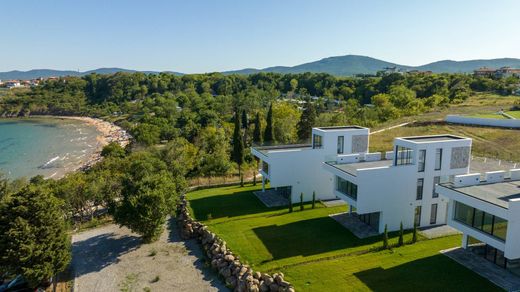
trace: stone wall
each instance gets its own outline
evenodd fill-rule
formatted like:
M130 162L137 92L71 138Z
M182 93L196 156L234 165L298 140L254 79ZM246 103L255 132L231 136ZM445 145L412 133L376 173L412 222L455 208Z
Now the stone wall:
M456 169L468 167L469 163L470 155L470 147L466 146L462 147L453 147L451 153L450 169Z
M284 280L284 275L281 273L276 273L272 275L253 271L251 267L241 262L239 256L234 254L227 246L226 242L221 239L214 233L208 230L208 227L192 218L188 210L188 202L183 194L177 208L178 219L177 222L183 239L187 239L196 238L202 246L211 264L211 267L218 271L219 275L223 277L227 286L238 292L261 292L275 291L278 292L294 292L295 290L291 284Z
M356 153L367 152L368 150L368 135L353 135L352 138L352 147L351 151L352 153Z

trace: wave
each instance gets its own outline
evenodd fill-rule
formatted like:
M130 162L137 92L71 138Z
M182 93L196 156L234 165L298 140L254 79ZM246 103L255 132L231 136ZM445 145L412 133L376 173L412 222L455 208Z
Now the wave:
M38 167L38 168L42 169L51 168L54 166L52 164L60 158L60 156L57 156L53 158L49 160L49 161Z

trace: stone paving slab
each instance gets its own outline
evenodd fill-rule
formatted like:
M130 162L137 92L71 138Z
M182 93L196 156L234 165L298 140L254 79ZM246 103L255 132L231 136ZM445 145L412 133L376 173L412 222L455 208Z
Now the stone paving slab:
M346 202L340 199L336 199L334 200L320 201L327 207L334 207L348 204Z
M519 277L504 269L471 252L460 247L440 251L442 253L455 261L487 279L496 285L508 291L520 291L520 277Z
M288 206L290 201L286 198L282 196L280 192L274 189L270 189L263 191L259 191L253 192L258 199L267 207L275 207Z
M342 225L350 231L357 237L362 239L370 237L379 235L378 232L368 225L360 221L357 217L357 215L351 214L346 212L342 213L328 215Z
M420 233L427 238L430 239L447 236L453 235L462 234L461 232L454 228L447 225L442 225L440 226L431 227L425 228L420 230Z

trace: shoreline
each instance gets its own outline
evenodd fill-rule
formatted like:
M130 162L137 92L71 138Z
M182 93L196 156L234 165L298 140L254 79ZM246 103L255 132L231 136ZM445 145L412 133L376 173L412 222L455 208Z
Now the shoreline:
M125 147L130 143L131 136L122 128L110 122L97 118L81 116L64 116L42 115L32 115L24 117L16 117L23 119L36 119L40 118L44 119L67 120L74 120L79 121L87 125L95 128L98 133L96 137L96 145L94 151L84 160L75 165L68 167L56 169L54 173L45 176L45 179L60 179L68 174L79 170L82 171L87 170L102 160L101 154L103 147L112 142L117 142L120 146ZM5 118L9 120L13 118Z

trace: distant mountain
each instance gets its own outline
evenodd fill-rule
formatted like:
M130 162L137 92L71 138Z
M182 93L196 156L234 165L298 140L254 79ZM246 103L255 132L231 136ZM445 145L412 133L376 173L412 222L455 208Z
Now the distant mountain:
M339 76L350 76L358 74L374 74L386 67L396 67L402 70L408 70L431 71L437 73L470 73L474 70L482 67L497 68L508 66L514 68L520 68L520 59L510 58L504 58L484 60L477 60L457 61L447 60L439 61L419 66L402 65L365 56L353 55L347 55L343 56L329 57L320 60L290 67L291 66L278 66L261 69L250 68L221 72L225 74L252 74L260 72L293 73L302 73L306 72L323 73L327 73ZM86 75L91 73L106 74L112 74L118 72L138 72L138 71L120 68L101 68L83 72L73 71L66 71L43 69L39 69L27 71L18 71L0 72L0 80L21 79L32 79L41 77L78 76ZM139 71L148 74L156 74L161 73L154 71ZM168 71L165 72L183 76L183 73Z
M26 71L19 71L17 70L5 72L0 72L0 80L26 80L40 78L58 77L67 76L82 76L87 75L92 73L103 74L113 74L119 72L126 72L131 73L136 72L140 72L148 74L158 74L161 72L155 71L142 71L132 70L120 68L101 68L82 72L67 70L38 69ZM170 71L166 72L177 75L183 75L182 73Z

